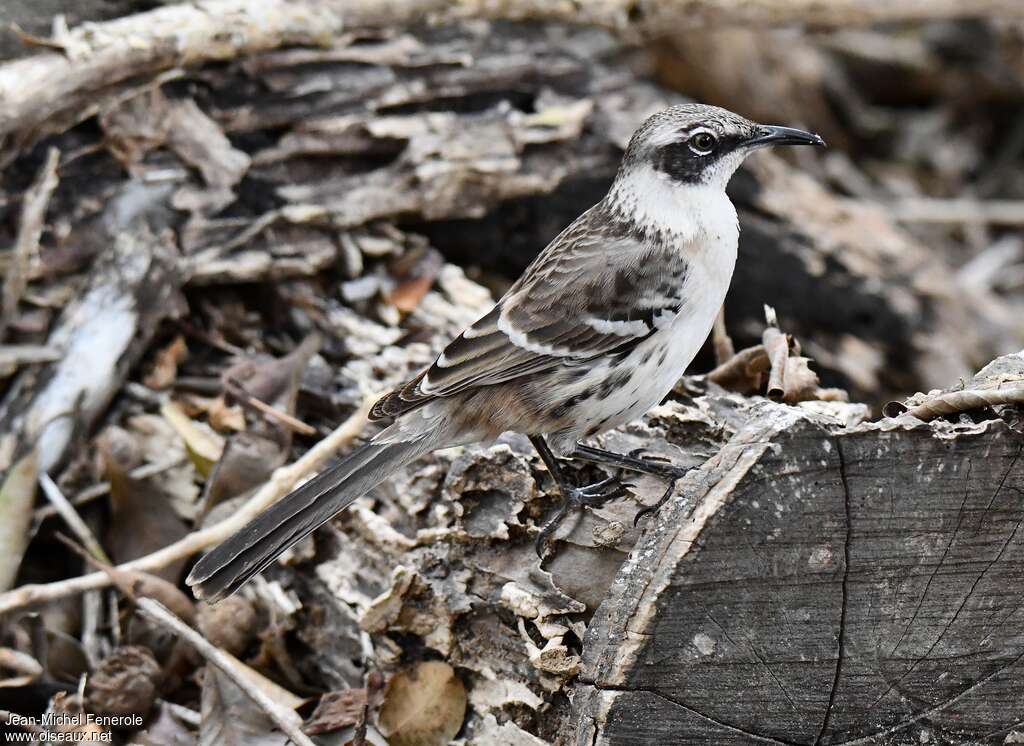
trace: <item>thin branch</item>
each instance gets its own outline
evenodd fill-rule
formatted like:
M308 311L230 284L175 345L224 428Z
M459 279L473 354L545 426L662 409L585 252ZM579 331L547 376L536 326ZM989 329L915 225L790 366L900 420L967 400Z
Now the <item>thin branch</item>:
M100 92L130 77L150 75L176 67L235 58L288 45L328 45L344 30L359 28L392 28L428 20L439 22L461 18L550 21L602 27L630 38L660 38L681 30L698 28L803 25L844 27L885 22L966 17L1024 18L1024 4L1017 0L845 0L761 0L752 3L735 0L604 0L600 2L551 2L547 0L329 0L208 0L204 2L172 5L103 23L91 23L60 35L61 52L46 52L0 65L0 142L17 146L65 128L98 112Z
M1009 226L1024 226L1024 200L988 200L966 199L914 198L896 201L886 206L887 211L899 222L962 224L976 223Z
M172 613L163 605L153 599L146 598L138 600L138 608L146 617L169 630L192 646L207 662L220 670L240 689L298 746L314 746L314 742L301 731L301 719L294 711L280 705L272 699L254 683L246 671L247 667L232 656L214 645Z
M197 553L228 538L266 508L289 492L299 480L319 470L339 450L351 443L365 427L369 402L295 462L275 470L268 481L237 512L215 525L192 532L176 542L153 553L118 566L117 570L150 572ZM91 589L109 587L113 582L106 572L95 572L87 575L46 584L24 585L0 595L0 615L34 604L56 600Z
M112 563L92 532L46 471L41 471L39 475L39 482L45 495L55 510L62 518L90 555L96 559L108 565Z
M239 381L230 378L226 383L228 392L232 397L239 400L243 405L256 410L266 416L276 420L281 424L295 432L305 435L315 435L316 431L313 427L285 412L255 397L247 391Z
M786 390L785 376L790 348L788 336L779 330L775 309L765 305L765 313L767 325L762 335L762 342L770 362L770 370L767 391L768 397L777 400L782 400Z
M60 150L52 147L48 150L47 158L34 183L24 194L18 234L11 263L4 279L0 312L0 340L2 340L8 327L13 321L17 313L17 308L28 283L29 269L33 256L37 253L51 196L58 183L57 168L60 158ZM0 92L0 101L4 96Z
M164 461L139 466L131 470L128 474L133 480L140 481L154 476L184 463L188 457L184 453ZM87 504L100 497L110 493L110 483L105 481L83 489L70 500L70 504L76 508ZM58 514L57 510L51 503L39 507L34 511L33 520L37 524L48 518Z
M720 367L735 356L736 353L733 341L729 335L727 330L725 316L725 308L724 305L719 310L714 323L712 334L716 365Z

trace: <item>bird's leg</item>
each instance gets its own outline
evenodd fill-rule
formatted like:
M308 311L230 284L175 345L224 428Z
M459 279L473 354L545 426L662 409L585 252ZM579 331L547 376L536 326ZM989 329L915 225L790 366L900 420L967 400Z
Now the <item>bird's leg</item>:
M609 500L624 494L625 490L616 475L592 484L579 487L572 486L567 478L559 461L553 454L542 436L530 436L531 441L554 480L563 498L562 504L549 522L543 526L536 540L535 546L538 556L544 559L547 541L570 510L585 506L596 507Z
M643 449L634 450L628 456L588 446L579 443L569 458L613 466L619 469L647 474L658 478L668 483L668 487L660 499L654 505L645 507L638 511L634 518L634 525L637 525L641 518L658 510L674 493L677 482L691 470L674 466L665 459L655 456L640 457Z

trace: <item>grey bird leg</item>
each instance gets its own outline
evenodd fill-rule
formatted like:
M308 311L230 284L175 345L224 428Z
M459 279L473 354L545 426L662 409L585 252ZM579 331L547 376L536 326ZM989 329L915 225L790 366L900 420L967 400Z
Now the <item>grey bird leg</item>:
M547 541L571 509L576 509L582 506L596 507L611 499L625 494L625 488L618 481L618 474L590 485L575 487L570 484L559 461L553 454L542 436L528 436L554 480L563 498L562 504L549 522L543 526L535 541L535 549L541 559L545 557Z
M638 524L641 518L651 513L657 512L660 508L674 493L677 482L692 469L674 466L660 457L649 457L644 458L637 456L643 449L624 455L584 445L579 443L569 458L612 466L624 470L647 474L658 478L668 483L668 488L655 505L645 507L638 511L634 518L634 526Z

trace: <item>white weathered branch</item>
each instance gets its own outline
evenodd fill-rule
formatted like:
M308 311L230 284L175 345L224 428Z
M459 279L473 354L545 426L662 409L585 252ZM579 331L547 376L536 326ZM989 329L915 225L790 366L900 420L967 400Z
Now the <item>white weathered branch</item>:
M130 77L151 74L174 67L236 57L288 45L327 45L345 28L389 28L419 21L470 18L554 21L602 27L631 38L659 37L687 28L741 26L746 27L790 25L845 26L884 22L975 16L1024 17L1024 4L1016 0L739 0L594 0L570 3L539 0L329 0L212 0L202 3L173 5L103 23L84 24L55 40L65 51L40 54L0 65L0 143L7 149L74 123L95 114L103 98L95 95Z

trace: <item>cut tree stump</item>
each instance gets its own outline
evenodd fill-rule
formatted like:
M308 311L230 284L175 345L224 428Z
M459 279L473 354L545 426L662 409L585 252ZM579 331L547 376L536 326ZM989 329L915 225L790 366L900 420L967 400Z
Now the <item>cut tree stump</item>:
M669 503L623 565L588 629L573 704L576 744L822 744L1017 743L1024 718L1024 462L1024 434L1013 410L956 424L945 421L926 423L908 416L846 428L801 409L765 403L691 482L690 501ZM1024 354L1006 357L985 369L1018 386L1024 379Z

